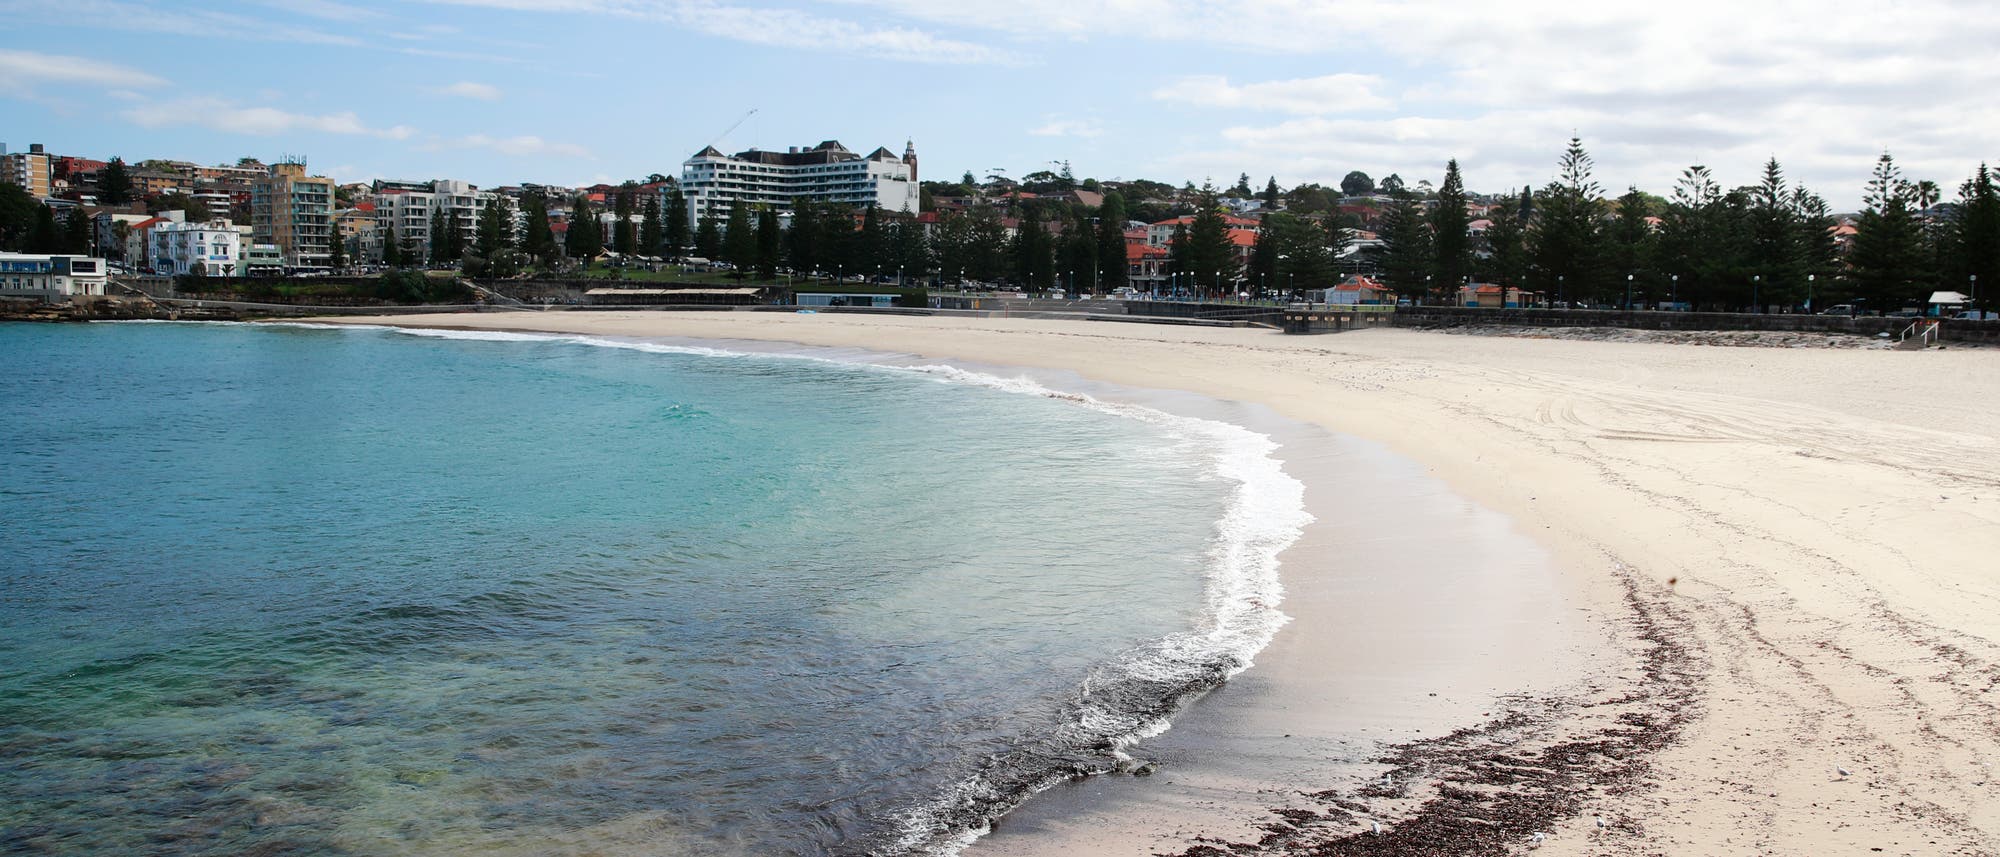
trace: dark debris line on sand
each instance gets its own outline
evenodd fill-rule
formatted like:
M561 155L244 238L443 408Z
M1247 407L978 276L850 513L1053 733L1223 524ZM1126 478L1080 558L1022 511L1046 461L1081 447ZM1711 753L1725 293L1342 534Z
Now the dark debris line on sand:
M1687 619L1663 603L1642 598L1636 580L1626 577L1627 622L1637 648L1638 677L1619 677L1623 686L1588 699L1542 701L1485 724L1437 738L1400 745L1377 761L1390 765L1389 777L1350 791L1330 790L1305 795L1319 808L1273 809L1278 818L1262 826L1265 835L1254 843L1205 840L1174 857L1236 857L1240 855L1393 855L1415 857L1504 854L1530 845L1533 835L1581 812L1593 793L1611 796L1646 787L1651 754L1674 740L1698 708L1699 657L1687 648ZM1644 832L1636 819L1607 818L1610 834ZM1381 833L1372 832L1373 820L1381 821Z

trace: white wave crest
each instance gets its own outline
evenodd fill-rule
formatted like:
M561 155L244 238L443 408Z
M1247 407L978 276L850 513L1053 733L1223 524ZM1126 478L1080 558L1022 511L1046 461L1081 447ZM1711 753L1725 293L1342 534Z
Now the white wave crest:
M1056 390L1026 377L1006 377L945 365L900 366L792 352L752 352L570 334L394 328L399 333L430 338L510 342L559 342L644 352L722 358L798 359L860 368L917 373L947 383L969 384L1014 394L1051 398L1158 426L1206 456L1213 475L1236 485L1207 550L1203 610L1195 628L1130 651L1103 667L1084 684L1075 720L1060 727L1068 732L1110 738L1120 759L1132 744L1168 730L1172 711L1156 716L1137 716L1092 702L1091 685L1131 679L1167 686L1188 682L1221 667L1223 680L1245 671L1289 619L1280 609L1284 594L1279 574L1279 557L1314 519L1304 508L1304 485L1284 471L1272 438L1241 426ZM943 821L954 808L966 806L981 785L972 779L953 784L931 801L902 815L896 850L950 857L976 841L985 830L953 829ZM1055 776L1016 798L1022 799L1065 780ZM350 327L300 324L304 327Z

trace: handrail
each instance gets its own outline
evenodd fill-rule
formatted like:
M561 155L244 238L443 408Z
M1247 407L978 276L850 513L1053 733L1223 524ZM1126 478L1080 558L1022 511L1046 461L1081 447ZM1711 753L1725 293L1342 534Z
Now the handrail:
M1899 342L1907 341L1912 335L1919 337L1923 344L1928 347L1936 344L1939 334L1940 322L1935 320L1927 321L1921 319L1913 322L1902 331L1898 338Z

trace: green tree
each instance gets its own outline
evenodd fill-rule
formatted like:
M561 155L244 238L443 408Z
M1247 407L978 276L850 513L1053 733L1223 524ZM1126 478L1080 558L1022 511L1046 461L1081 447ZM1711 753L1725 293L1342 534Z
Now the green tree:
M445 208L441 203L432 209L429 226L427 262L434 267L441 266L449 261L449 249L445 237L449 227L446 219Z
M1469 231L1470 217L1460 169L1455 159L1450 159L1443 181L1438 190L1436 202L1430 214L1433 249L1434 296L1448 303L1460 288L1469 282L1473 258L1472 244Z
M1091 225L1089 216L1078 210L1068 218L1057 246L1057 266L1060 276L1058 285L1072 294L1092 289L1097 267L1097 236Z
M1390 193L1391 203L1382 218L1378 264L1383 283L1400 296L1407 296L1421 302L1432 292L1435 266L1431 225L1418 198L1412 193L1400 188Z
M536 189L523 195L523 232L521 240L521 250L534 259L546 259L554 255L556 249L548 211L546 194Z
M720 228L711 214L704 213L700 218L694 237L694 244L697 256L714 262L721 256L723 249L723 242Z
M38 208L41 204L21 186L7 182L0 182L0 250L22 251L34 227Z
M1275 181L1275 176L1267 178L1267 185L1260 197L1265 207L1274 210L1279 207L1283 199L1283 195Z
M1368 174L1359 170L1355 170L1347 174L1340 183L1340 190L1345 196L1352 197L1366 196L1373 193L1375 189L1375 184Z
M384 266L390 268L396 268L404 263L399 238L393 224L390 224L383 234L381 261Z
M819 206L809 199L799 198L793 201L793 216L784 236L785 257L793 270L803 275L810 275L820 270L823 257L824 232Z
M1634 186L1618 199L1615 219L1608 234L1611 244L1609 255L1614 289L1622 284L1635 303L1650 293L1657 279L1655 234L1650 221L1651 205L1646 195ZM1619 299L1623 307L1625 298L1622 292Z
M665 224L664 237L667 255L671 257L680 257L685 255L692 239L689 221L688 206L684 195L679 188L675 187L668 196L664 214Z
M664 245L664 233L660 209L660 199L658 194L649 192L646 196L642 212L642 220L639 231L639 253L649 256L661 256L665 254Z
M466 261L466 270L469 275L497 276L499 264L502 254L508 251L510 226L505 197L497 199L480 211L475 231L475 239L470 255Z
M1055 282L1055 269L1052 240L1040 219L1038 207L1026 207L1019 222L1011 254L1015 278L1030 291L1041 292L1053 289Z
M448 260L455 261L462 259L468 248L466 233L469 227L475 224L467 223L465 216L457 209L447 210L445 241Z
M1533 216L1532 189L1525 187L1513 205L1505 206L1495 216L1487 234L1487 241L1490 253L1485 267L1484 278L1502 286L1519 288L1527 286L1529 263L1525 242L1526 226Z
M54 254L62 252L63 236L56 222L52 209L46 204L40 204L36 211L34 224L28 241L27 252L38 254Z
M1211 186L1205 185L1197 191L1195 211L1177 248L1172 248L1177 269L1183 272L1206 293L1216 294L1235 291L1231 287L1240 275L1238 260L1227 220L1222 213L1219 196Z
M1794 198L1787 186L1780 163L1773 157L1767 162L1760 183L1750 192L1751 251L1747 261L1758 286L1753 292L1753 298L1758 304L1757 311L1770 304L1794 304L1803 302L1806 290L1805 258L1799 243L1798 213L1794 207Z
M77 255L89 255L91 251L91 227L88 219L80 209L72 209L64 220L63 225L64 229L63 248L62 252Z
M347 238L342 235L338 224L329 223L328 266L333 272L339 272L347 266Z
M1252 197L1254 192L1250 184L1250 178L1246 172L1239 175L1238 182L1227 191L1229 196L1240 199L1247 199Z
M135 197L134 183L125 162L119 157L114 156L99 173L98 182L98 198L101 203L112 206L124 205L132 201Z
M775 211L767 207L758 212L755 240L755 267L759 278L767 281L775 279L780 260L781 240L778 217Z
M1328 288L1337 278L1334 238L1321 224L1285 212L1267 215L1258 231L1258 243L1253 254L1253 267L1261 267L1253 281L1260 287L1286 292Z
M757 263L757 237L753 230L747 204L740 199L732 200L723 237L722 259L735 268L733 275L741 279Z
M1795 240L1802 268L1807 277L1807 307L1811 309L1832 303L1823 299L1838 289L1838 277L1841 267L1840 252L1833 231L1837 224L1823 198L1801 186L1793 188L1792 194L1797 234Z
M566 235L564 251L569 257L582 260L586 270L591 260L600 255L604 248L601 221L587 198L580 194L574 201Z
M1601 300L1605 295L1600 227L1601 213L1597 201L1602 191L1592 178L1592 160L1577 137L1572 139L1560 161L1560 175L1544 189L1535 221L1529 226L1528 241L1536 275L1544 289L1554 284L1559 300Z
M862 224L856 239L855 249L848 257L853 271L871 271L879 275L885 267L893 267L893 263L887 259L888 251L887 237L881 221L879 207L871 205L864 208Z
M1106 194L1095 218L1097 274L1095 287L1101 293L1127 286L1129 281L1125 233L1127 215L1122 194L1113 191Z
M1922 305L1924 284L1929 280L1923 235L1911 206L1916 202L1913 186L1902 177L1890 154L1881 155L1864 197L1865 208L1859 216L1849 256L1854 291L1874 307L1883 310Z
M1963 184L1959 191L1958 211L1950 227L1953 262L1952 284L1962 283L1979 306L1992 305L1991 295L2000 288L2000 191L1996 191L1995 181L1986 164L1981 162L1972 178Z
M636 190L636 183L628 180L616 194L614 205L613 249L621 255L628 256L637 252L638 244L637 232L631 218L634 213L633 194Z

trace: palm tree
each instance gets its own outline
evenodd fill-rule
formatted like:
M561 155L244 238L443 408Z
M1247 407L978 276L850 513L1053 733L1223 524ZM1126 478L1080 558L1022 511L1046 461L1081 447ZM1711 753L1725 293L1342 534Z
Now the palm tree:
M1912 184L1912 192L1918 205L1918 211L1927 211L1941 200L1940 187L1932 180L1922 180Z

